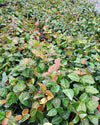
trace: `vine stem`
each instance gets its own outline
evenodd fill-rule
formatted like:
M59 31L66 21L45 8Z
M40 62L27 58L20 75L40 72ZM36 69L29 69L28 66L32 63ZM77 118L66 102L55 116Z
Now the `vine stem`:
M72 102L69 102L73 110L77 115L77 117L78 115L82 122L83 121L86 125L90 125L81 117L80 116L71 103Z

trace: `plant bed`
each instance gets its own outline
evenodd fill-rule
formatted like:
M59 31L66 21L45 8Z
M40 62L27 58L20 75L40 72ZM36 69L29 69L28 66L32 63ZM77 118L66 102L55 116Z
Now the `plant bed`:
M100 107L99 103L100 99L100 56L100 15L94 11L94 5L86 1L75 0L54 0L56 1L48 0L49 1L41 0L36 1L34 0L14 0L8 5L0 8L0 124L5 125L22 125L26 124L31 125L31 124L38 125L78 125L98 125L100 117Z

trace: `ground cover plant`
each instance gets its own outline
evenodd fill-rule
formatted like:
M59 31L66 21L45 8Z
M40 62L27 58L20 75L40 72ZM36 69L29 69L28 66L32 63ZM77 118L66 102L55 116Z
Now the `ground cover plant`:
M100 97L100 15L94 11L94 5L86 1L74 0L37 0L17 0L11 1L4 6L0 7L0 124L5 125L34 125L91 125L98 125L100 117L100 107L99 103ZM0 1L2 5L3 4L9 1Z

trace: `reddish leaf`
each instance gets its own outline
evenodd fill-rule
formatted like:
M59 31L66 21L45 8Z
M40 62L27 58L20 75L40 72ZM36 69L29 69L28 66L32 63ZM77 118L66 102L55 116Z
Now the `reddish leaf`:
M48 72L51 73L54 71L57 71L59 67L59 65L55 64L54 64L53 65L49 67Z
M22 115L19 115L15 116L15 121L19 121L22 117Z
M82 71L76 70L74 72L79 75L83 75L87 74L86 71Z
M55 64L60 65L60 58L56 58L58 59L55 59Z
M29 113L29 109L25 109L22 111L22 115L28 114Z
M88 60L85 59L81 60L81 64L85 64L87 61Z
M10 109L9 111L6 112L6 118L9 118L10 117L12 113Z
M100 111L100 105L99 103L98 107L99 113Z
M7 119L9 118L4 118L2 122L2 125L7 125L9 120Z
M45 76L50 74L47 72L43 73L42 76Z
M6 99L2 99L0 102L0 104L4 104L8 101Z

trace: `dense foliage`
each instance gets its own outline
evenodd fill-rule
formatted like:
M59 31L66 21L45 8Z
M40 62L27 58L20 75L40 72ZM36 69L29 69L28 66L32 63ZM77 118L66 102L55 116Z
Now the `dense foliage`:
M98 109L99 105L100 91L100 37L100 15L94 11L94 5L83 0L36 0L15 0L11 1L7 5L0 8L0 121L2 125L15 125L15 124L19 125L25 122L25 125L30 123L38 125L42 125L45 123L56 125L72 125L76 124L81 125L98 125L99 123L100 114Z

